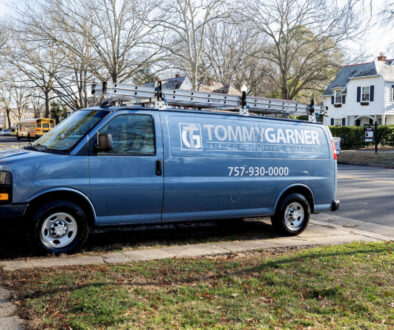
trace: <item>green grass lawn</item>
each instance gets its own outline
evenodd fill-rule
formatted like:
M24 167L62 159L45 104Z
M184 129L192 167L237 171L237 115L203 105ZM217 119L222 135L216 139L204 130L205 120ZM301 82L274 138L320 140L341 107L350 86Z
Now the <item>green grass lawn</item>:
M379 243L356 243L327 247L279 252L259 252L236 256L227 256L193 259L172 259L116 265L104 265L5 272L1 275L16 294L22 315L31 320L31 325L40 328L70 328L74 329L121 328L256 328L300 328L304 327L323 328L391 328L394 322L394 287L393 254L394 242Z
M394 152L378 152L376 155L374 151L371 151L343 150L338 157L338 161L347 163L351 164L352 163L362 165L369 165L373 166L374 165L382 166L394 167Z

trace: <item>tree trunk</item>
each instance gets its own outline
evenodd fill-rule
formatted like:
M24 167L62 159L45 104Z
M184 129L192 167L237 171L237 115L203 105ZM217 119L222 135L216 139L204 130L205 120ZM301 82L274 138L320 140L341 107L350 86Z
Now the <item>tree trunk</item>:
M287 75L285 71L282 71L282 81L281 94L281 98L286 100L289 99L287 81Z
M10 109L6 108L6 113L8 124L8 128L11 129L11 125L10 114Z
M50 99L49 101L50 96L48 91L46 91L44 92L45 98L45 114L44 116L45 118L49 118L50 110Z

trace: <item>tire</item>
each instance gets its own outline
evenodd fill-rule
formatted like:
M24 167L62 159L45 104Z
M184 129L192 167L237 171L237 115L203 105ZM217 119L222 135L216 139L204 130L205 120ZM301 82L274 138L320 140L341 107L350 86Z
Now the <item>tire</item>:
M310 217L311 212L311 208L309 203L307 199L302 195L298 193L291 193L282 200L277 208L275 215L271 217L271 221L274 228L278 233L283 234L290 236L294 236L299 234L306 229L308 225Z
M72 202L64 200L56 200L45 204L34 212L33 217L33 223L30 232L31 243L38 253L49 253L53 254L72 253L79 250L83 247L87 240L89 233L88 219L86 214L80 206Z

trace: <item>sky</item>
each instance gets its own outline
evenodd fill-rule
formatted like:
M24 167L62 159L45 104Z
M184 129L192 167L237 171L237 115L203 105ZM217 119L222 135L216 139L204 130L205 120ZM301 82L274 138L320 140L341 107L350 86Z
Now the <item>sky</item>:
M366 33L361 39L363 45L365 45L365 49L371 57L376 57L380 52L384 52L388 57L393 58L394 56L394 35L393 31L394 25L390 26L387 25L383 26L381 22L382 18L377 14L384 10L384 0L373 0L372 5L372 15L365 18L369 20Z
M365 15L365 20L368 22L366 31L360 36L360 40L350 43L346 46L348 50L349 54L346 54L349 59L355 56L351 56L361 52L364 53L364 60L374 60L378 56L380 52L384 52L388 58L394 58L394 23L390 28L386 23L385 27L382 23L382 19L378 14L383 11L385 2L390 0L371 0L372 6L372 11ZM0 0L0 17L8 17L12 12L12 7L19 3L30 0ZM366 11L370 10L366 7Z

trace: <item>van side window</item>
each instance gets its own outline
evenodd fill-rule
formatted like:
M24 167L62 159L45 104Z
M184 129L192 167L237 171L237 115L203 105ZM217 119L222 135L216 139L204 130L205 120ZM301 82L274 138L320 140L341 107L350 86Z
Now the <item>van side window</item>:
M132 114L130 115L119 115L109 122L100 132L101 133L112 134L112 149L105 152L100 152L101 155L123 155L144 156L155 155L155 135L153 118L148 115L136 115Z

